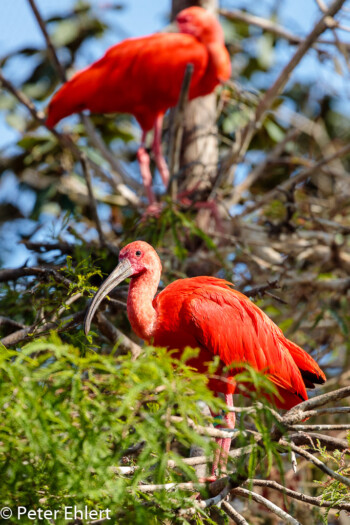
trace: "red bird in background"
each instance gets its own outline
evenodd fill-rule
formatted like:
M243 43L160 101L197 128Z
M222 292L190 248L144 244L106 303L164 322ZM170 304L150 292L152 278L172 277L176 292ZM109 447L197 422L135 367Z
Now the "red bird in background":
M326 377L316 362L301 348L287 339L270 318L243 294L232 289L232 284L224 280L212 277L196 277L177 280L156 295L162 269L161 262L155 250L144 241L135 241L124 247L119 253L119 264L98 290L89 308L85 321L85 333L88 334L93 317L101 301L124 279L131 277L127 303L128 318L134 331L139 337L156 346L182 351L187 347L200 348L199 355L187 363L203 373L207 372L207 364L217 355L220 359L220 366L216 374L223 376L225 380L209 379L208 386L215 392L223 392L228 407L233 407L233 395L238 388L233 377L240 371L239 366L224 373L224 368L237 363L246 363L265 374L276 387L279 396L273 396L273 401L278 408L289 409L308 398L306 388L314 388L314 383L324 384ZM220 447L214 460L213 471L215 476L219 461L224 464L230 448L231 438L218 439ZM228 412L225 416L225 423L228 428L235 428L235 412Z
M189 91L189 99L207 95L212 92L219 83L224 82L230 77L231 71L230 57L225 47L222 28L214 16L201 7L191 7L181 11L175 19L180 33L161 33L139 38L128 39L110 48L102 58L83 70L77 73L59 89L50 102L48 110L47 126L52 127L64 117L87 109L95 113L130 113L136 118L142 129L142 139L137 155L141 174L150 206L156 202L151 186L152 182L149 156L145 148L146 135L153 127L154 135L152 148L156 164L166 189L169 181L169 171L161 150L161 136L163 117L166 111L177 104L187 64L192 63L194 68Z

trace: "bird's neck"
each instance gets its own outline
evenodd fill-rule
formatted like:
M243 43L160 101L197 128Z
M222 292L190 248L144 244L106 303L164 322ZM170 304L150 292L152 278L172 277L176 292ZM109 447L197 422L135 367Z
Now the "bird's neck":
M152 302L157 290L160 278L160 270L155 269L149 269L143 273L131 279L128 296L127 305L127 311L129 320L133 330L139 337L148 342L152 339L155 331L157 318L157 312L153 306Z
M210 68L214 68L216 77L219 82L223 82L227 80L230 76L231 72L231 61L230 56L223 42L219 41L209 43L206 45L209 54L210 60Z

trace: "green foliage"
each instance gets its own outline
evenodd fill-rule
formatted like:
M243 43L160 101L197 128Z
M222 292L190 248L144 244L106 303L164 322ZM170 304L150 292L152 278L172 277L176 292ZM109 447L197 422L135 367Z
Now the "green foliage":
M211 458L214 448L214 441L198 434L188 423L188 417L197 425L208 426L212 418L203 415L198 406L198 401L205 401L214 412L219 412L225 405L206 388L207 377L192 371L185 363L193 354L194 350L185 351L180 362L164 349L145 348L139 359L132 361L129 356L100 355L90 350L83 355L78 348L64 342L53 332L48 338L35 340L27 344L18 352L3 348L1 355L0 413L3 424L0 430L0 487L3 505L11 507L26 506L35 509L59 509L73 504L82 509L86 504L92 509L110 509L115 519L112 523L131 522L162 523L167 517L183 523L185 518L176 518L178 509L192 507L193 502L184 491L159 491L147 494L139 490L140 485L151 483L161 484L197 479L194 470L183 461L193 444L203 448L203 453ZM261 446L254 448L254 438L245 432L246 419L242 416L237 434L237 446L253 445L253 450L248 459L249 475L253 476L257 470L268 472L278 456L276 445L269 439L271 426L276 422L269 406L261 403L251 417L263 437ZM255 383L260 397L266 386L272 391L265 378L250 369L241 374L240 381ZM239 477L247 467L247 457L243 455L234 463ZM134 467L134 475L125 475L116 468L120 465ZM258 465L267 452L266 468ZM174 461L175 468L168 468L168 461ZM174 421L170 418L175 415L183 419ZM202 523L200 509L197 522Z
M323 501L331 502L335 506L341 503L350 503L350 495L349 488L337 480L333 479L329 479L328 481L315 481L322 489L321 497ZM336 449L332 454L328 452L326 448L321 446L318 440L317 449L319 452L322 459L331 465L331 468L341 475L348 477L350 474L350 466L346 459L346 454ZM324 514L324 523L326 524L328 521L329 512L331 509L330 507ZM350 446L350 432L348 435L348 441Z
M350 226L347 171L349 158L337 158L293 187L293 180L314 162L342 149L349 139L349 117L339 103L344 90L331 83L315 89L302 74L292 75L283 96L276 96L264 119L256 126L254 115L264 93L278 74L275 67L285 61L286 39L243 21L222 19L233 62L234 82L218 91L218 139L221 158L213 185L200 193L189 176L179 188L180 198L160 197L163 207L159 217L144 217L145 203L136 164L136 126L128 115L91 115L95 131L118 165L113 165L76 117L61 124L80 150L100 168L91 170L93 189L106 243L99 242L80 161L48 130L39 125L13 95L5 90L0 95L0 112L16 136L0 155L0 181L11 179L10 190L1 201L0 224L1 262L16 253L15 242L22 240L23 264L50 268L57 272L5 280L0 292L1 338L29 327L30 333L1 349L0 411L3 425L0 431L0 488L3 504L52 509L71 504L111 509L117 523L158 523L187 522L176 510L197 505L183 490L142 493L139 484L195 481L195 471L184 462L191 444L199 444L210 459L215 444L189 427L186 417L205 427L212 420L202 415L196 401L204 400L217 412L225 407L206 389L206 377L194 373L182 362L175 362L165 350L147 348L136 363L119 355L120 348L97 332L87 340L80 329L88 298L117 263L114 250L137 238L146 240L158 249L163 265L162 285L176 278L197 275L225 276L244 291L276 279L281 287L275 295L252 296L291 338L320 360L333 384L346 380L350 364L349 317ZM241 386L235 404L243 408L252 402L255 410L240 414L232 448L250 447L250 454L228 461L232 478L278 476L283 481L291 461L272 439L271 430L280 427L273 408L265 400L264 395L277 395L272 383L252 369L243 367L237 379ZM107 35L101 46L108 45L116 29L111 14L119 5L77 1L69 12L59 11L45 23L68 77L88 55L89 45ZM42 111L60 82L49 51L43 46L19 49L0 58L0 64L5 76ZM348 500L346 489L336 481L328 481L309 464L302 479L318 479L323 498L335 505ZM119 287L108 304L107 318L128 336L133 337L125 312L126 287ZM197 204L209 197L216 200L222 225L210 218L207 224L199 221ZM190 520L197 523L224 523L221 510L199 510ZM348 472L343 456L320 447L321 458L343 474ZM334 60L327 74L333 79L342 44L327 47L327 58ZM21 81L10 78L15 61L26 60L26 77ZM252 124L256 132L249 144L238 150L245 125ZM134 206L120 194L119 180L142 201ZM137 467L133 475L127 477L115 468L119 466ZM236 188L254 176L236 202ZM274 4L266 17L280 24ZM321 44L311 51L322 60L326 57ZM170 422L171 415L182 416L183 422ZM39 340L54 327L60 332ZM171 131L163 135L165 152ZM167 468L167 460L175 460L176 469ZM208 374L214 374L218 363L214 360ZM261 435L259 444L248 427ZM257 212L242 215L253 204ZM136 454L129 450L142 442ZM298 490L310 490L301 481ZM260 521L260 506L253 517ZM203 490L202 498L211 496Z
M102 356L89 351L83 358L78 349L59 340L54 333L48 338L34 341L24 346L20 353L3 349L1 356L1 377L0 398L2 426L0 433L1 482L2 505L56 508L71 504L80 505L89 504L91 508L111 508L118 521L137 523L143 520L152 524L155 511L160 519L169 515L170 509L182 504L182 495L176 493L168 496L164 493L152 500L138 492L137 485L146 482L162 483L181 480L183 475L190 479L196 479L193 470L185 464L178 450L187 450L193 442L202 446L208 455L214 448L209 440L199 436L188 426L186 416L202 426L208 422L196 406L199 399L205 401L216 411L221 405L206 388L206 378L194 373L182 362L175 362L165 350L148 348L136 362L127 357L116 357L112 354ZM144 444L137 457L124 459L137 468L133 477L127 477L117 473L114 468L122 462L128 448L140 442ZM172 414L183 416L183 422L174 424L169 419ZM179 468L167 469L167 460L173 460Z

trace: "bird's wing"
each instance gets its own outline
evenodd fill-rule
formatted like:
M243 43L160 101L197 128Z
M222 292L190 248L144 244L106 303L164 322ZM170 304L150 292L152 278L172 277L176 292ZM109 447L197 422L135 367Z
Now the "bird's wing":
M177 103L187 63L191 63L195 66L190 89L199 85L208 65L208 53L205 47L190 35L161 33L142 38L128 39L110 48L102 58L83 70L75 74L54 96L50 104L47 124L51 127L64 117L87 108L93 112L102 113L124 112L134 114L144 129L153 127L155 118L159 112L163 112Z
M242 362L251 365L257 370L263 372L280 388L296 395L300 399L307 399L305 385L298 367L302 364L312 374L316 372L318 376L323 375L314 360L298 347L298 358L294 361L295 354L292 354L280 329L255 305L244 295L231 289L213 286L207 286L192 294L184 303L182 311L187 327L197 340L199 345L214 354L219 356L221 361L226 365Z

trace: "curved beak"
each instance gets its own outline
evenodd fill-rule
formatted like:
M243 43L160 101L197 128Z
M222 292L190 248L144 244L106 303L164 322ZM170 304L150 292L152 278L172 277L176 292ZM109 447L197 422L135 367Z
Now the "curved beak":
M84 324L84 329L85 335L88 335L92 321L96 311L103 300L118 284L133 274L133 270L131 264L128 259L123 259L118 265L115 269L109 276L102 284L96 293L88 310L85 317Z

